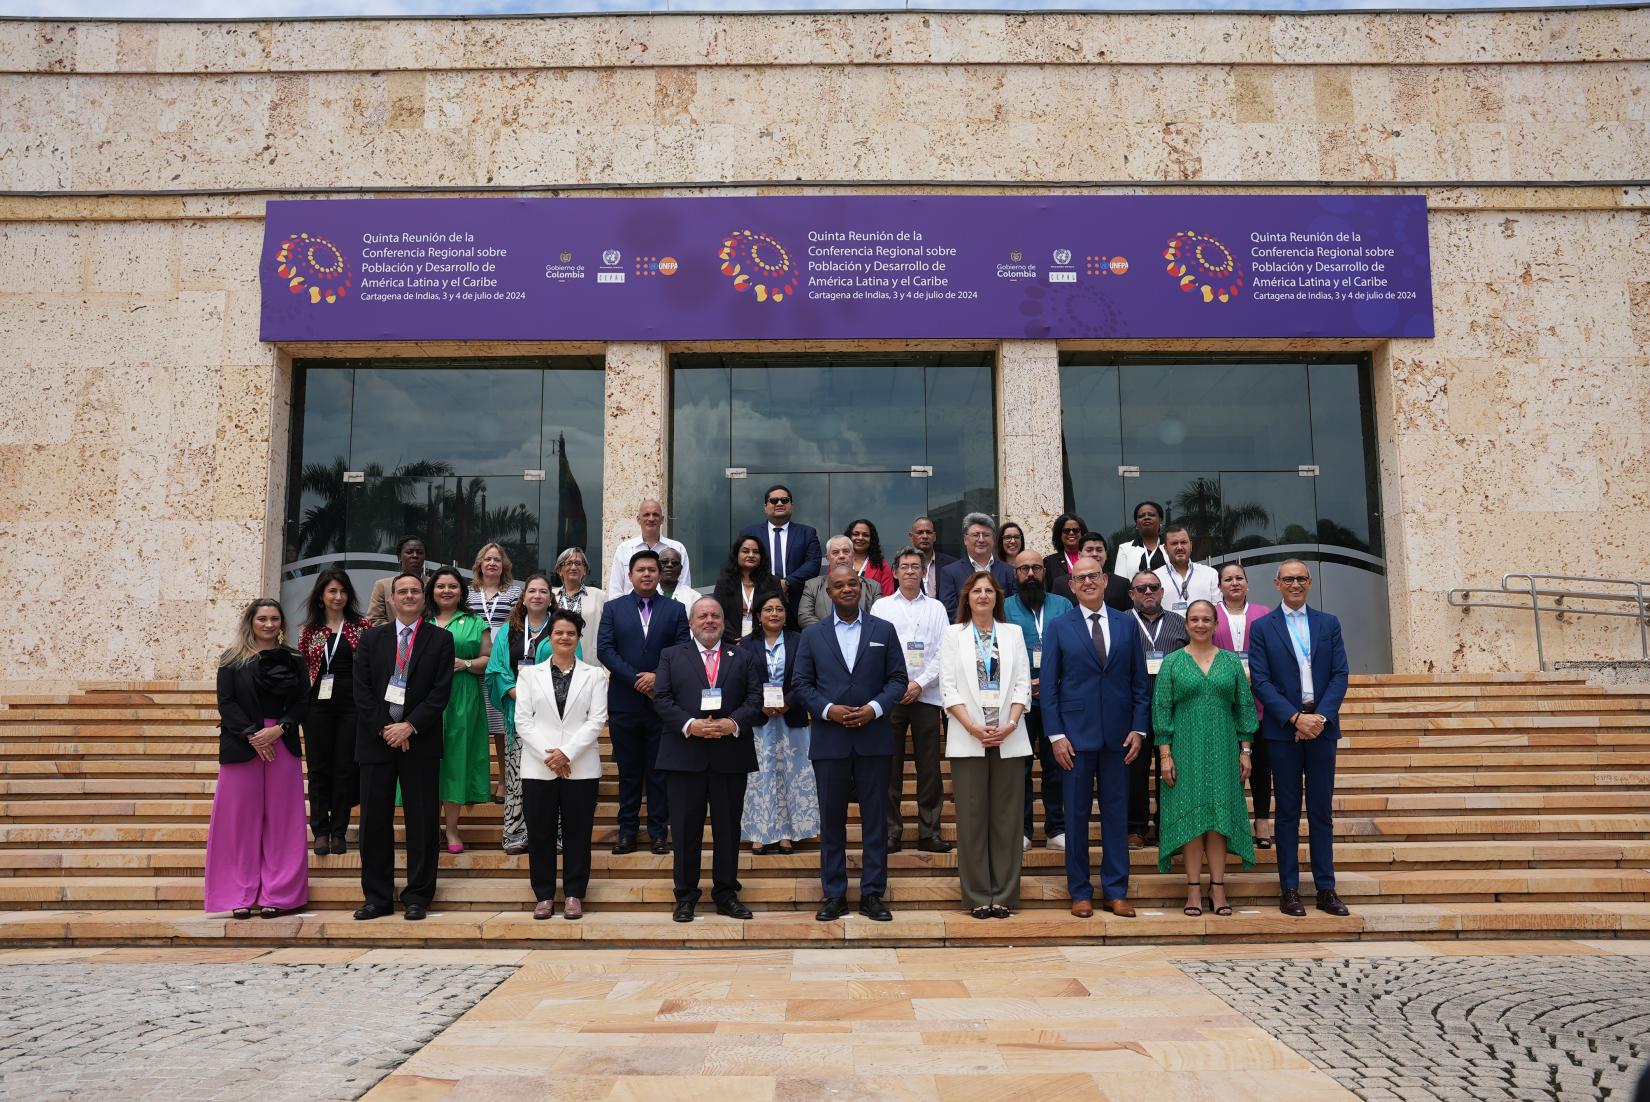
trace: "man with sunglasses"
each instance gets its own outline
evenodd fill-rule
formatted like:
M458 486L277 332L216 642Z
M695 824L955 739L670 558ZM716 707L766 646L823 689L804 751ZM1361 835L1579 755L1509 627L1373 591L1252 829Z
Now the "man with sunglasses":
M1140 644L1146 669L1149 695L1155 693L1156 676L1166 655L1187 646L1191 639L1183 616L1162 608L1164 589L1162 580L1155 572L1141 571L1133 576L1130 587L1134 617L1139 627ZM1129 805L1129 846L1140 849L1151 841L1151 807L1154 788L1151 775L1157 756L1153 751L1154 736L1148 715L1144 752L1130 764Z
M768 560L773 573L779 579L793 618L797 615L806 581L821 574L822 548L815 528L792 521L793 494L785 484L774 484L765 491L763 499L766 522L749 525L739 532L739 538L751 537L760 541L768 553Z
M1306 912L1299 895L1298 843L1303 790L1310 829L1310 857L1318 910L1340 917L1350 913L1335 891L1332 808L1337 744L1341 733L1337 715L1348 686L1349 666L1337 617L1306 606L1312 583L1309 567L1298 559L1281 562L1275 581L1284 603L1253 624L1249 646L1253 691L1263 706L1260 735L1267 740L1274 781L1276 855L1280 884L1280 912L1302 918Z

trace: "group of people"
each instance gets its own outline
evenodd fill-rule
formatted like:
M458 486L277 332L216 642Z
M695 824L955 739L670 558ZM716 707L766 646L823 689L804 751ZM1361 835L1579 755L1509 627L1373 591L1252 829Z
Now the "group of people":
M673 856L676 921L692 921L702 894L701 848L710 821L712 900L719 914L749 919L737 873L742 842L759 855L785 855L818 838L823 922L848 913L847 808L857 801L863 833L858 911L886 922L887 856L906 845L902 785L907 757L917 772L915 846L929 853L953 850L942 832L941 757L950 760L961 902L975 918L1008 918L1018 905L1022 855L1034 843L1034 783L1040 775L1045 845L1063 851L1073 915L1094 914L1088 825L1098 799L1101 839L1100 906L1128 918L1129 850L1156 842L1161 872L1180 854L1187 874L1186 914L1202 914L1205 864L1213 914L1232 914L1223 884L1229 853L1252 868L1256 849L1276 845L1282 912L1300 916L1298 841L1304 799L1318 908L1347 914L1334 889L1331 802L1347 661L1336 618L1307 606L1312 574L1298 559L1278 565L1279 609L1251 605L1243 565L1192 563L1190 533L1149 501L1134 510L1136 538L1117 548L1071 513L1055 520L1052 555L1038 556L1017 524L969 513L958 560L937 551L934 522L917 517L906 545L887 558L874 523L861 517L821 545L817 530L794 520L791 490L776 484L763 493L764 521L741 530L708 593L692 589L687 548L663 535L661 503L642 503L637 537L620 543L605 591L592 586L583 550L563 549L553 571L516 580L503 546L485 544L466 578L452 567L427 570L424 543L410 536L397 545L400 572L375 584L365 617L345 571L319 573L295 651L277 601L254 600L218 670L221 771L207 847L206 910L272 916L308 902L302 754L309 756L309 830L315 854L344 854L352 809L360 806L361 920L394 912L394 807L403 807L408 857L403 916L421 920L434 900L440 843L459 854L462 807L502 802L505 852L527 855L537 919L582 917L590 875L603 727L620 777L615 855L648 849Z

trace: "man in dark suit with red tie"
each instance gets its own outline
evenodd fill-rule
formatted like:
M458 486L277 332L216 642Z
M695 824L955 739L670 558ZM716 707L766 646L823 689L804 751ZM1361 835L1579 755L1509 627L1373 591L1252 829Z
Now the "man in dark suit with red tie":
M767 669L758 670L747 650L722 643L723 611L716 597L700 597L690 611L690 642L665 649L658 668L654 701L662 726L657 764L665 780L675 846L674 868L675 922L691 922L700 896L701 852L707 807L712 826L713 862L712 897L719 915L748 920L753 914L737 897L741 886L737 876L742 817L748 774L758 769L753 729L766 721L762 705L762 686Z
M749 525L740 531L739 538L751 537L760 540L767 552L772 571L779 580L794 620L798 610L806 582L820 574L823 554L816 529L792 520L794 501L791 491L781 483L768 487L764 497L765 523Z
M353 916L361 921L393 914L395 797L398 783L403 800L408 868L406 885L401 896L407 921L425 919L436 889L439 812L439 771L444 747L443 712L449 697L454 669L454 645L451 633L423 619L425 584L418 573L401 573L390 584L391 619L368 630L360 637L353 684L357 726L355 746L361 785L360 854L364 904Z

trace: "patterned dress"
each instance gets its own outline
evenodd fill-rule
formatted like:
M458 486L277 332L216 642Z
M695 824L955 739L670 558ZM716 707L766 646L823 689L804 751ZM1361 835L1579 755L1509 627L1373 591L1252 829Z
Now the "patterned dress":
M1173 856L1189 841L1213 830L1225 836L1230 852L1240 857L1246 870L1256 862L1240 767L1240 739L1252 739L1258 728L1254 699L1240 660L1230 651L1217 651L1207 675L1188 651L1179 650L1165 658L1156 681L1152 715L1156 744L1171 746L1176 774L1175 785L1160 785L1159 871L1170 872Z
M743 838L760 847L787 839L796 841L814 838L820 831L820 815L815 777L809 757L809 726L788 727L784 713L771 717L753 732L760 770L748 779L742 819ZM793 659L798 637L787 633L776 649L762 648L767 657L768 681L783 685L787 666Z

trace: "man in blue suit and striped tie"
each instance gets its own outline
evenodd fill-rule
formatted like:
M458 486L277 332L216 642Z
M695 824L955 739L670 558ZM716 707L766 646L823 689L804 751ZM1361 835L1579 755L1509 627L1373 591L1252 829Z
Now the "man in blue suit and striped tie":
M1044 636L1039 690L1045 735L1062 770L1067 832L1065 855L1072 915L1086 919L1094 914L1087 826L1097 786L1100 804L1103 908L1119 917L1134 917L1135 911L1127 899L1129 856L1127 841L1129 765L1142 752L1150 705L1145 661L1133 617L1104 606L1103 565L1091 557L1078 558L1068 581L1078 605L1050 623Z
M1275 833L1281 912L1303 918L1306 912L1299 895L1299 833L1303 786L1310 831L1310 856L1318 910L1342 917L1350 912L1335 891L1332 808L1337 747L1341 732L1337 714L1347 690L1350 670L1337 617L1305 606L1312 582L1309 567L1298 559L1281 562L1275 582L1284 603L1254 623L1249 642L1253 692L1264 708L1260 734L1267 742L1272 767L1275 799Z

